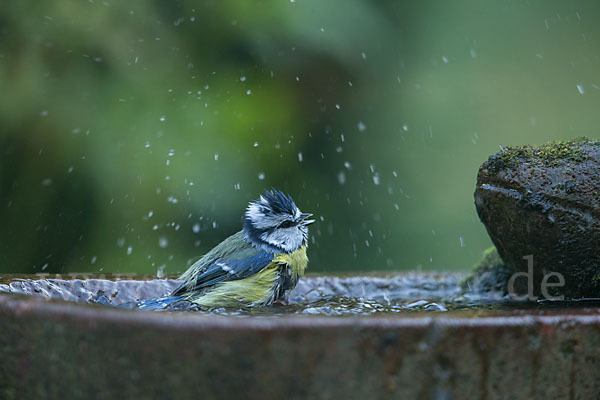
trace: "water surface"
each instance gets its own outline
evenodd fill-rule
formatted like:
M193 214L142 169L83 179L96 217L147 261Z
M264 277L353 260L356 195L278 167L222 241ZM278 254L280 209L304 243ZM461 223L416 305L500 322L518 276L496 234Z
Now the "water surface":
M459 284L464 275L460 273L412 273L323 276L309 276L301 279L289 299L288 304L276 304L270 307L250 309L223 309L201 310L193 304L185 301L166 307L166 311L211 313L224 315L249 316L262 316L291 314L308 315L360 315L426 313L441 313L470 310L474 316L485 316L503 310L513 312L520 310L539 313L552 309L595 306L600 305L600 299L588 299L577 301L547 302L513 302L510 297L498 292L479 292L462 290ZM55 299L123 308L134 308L145 300L167 295L181 283L175 279L150 279L144 276L99 276L86 279L68 279L64 276L55 276L11 275L2 275L0 279L0 292L40 296L50 299Z

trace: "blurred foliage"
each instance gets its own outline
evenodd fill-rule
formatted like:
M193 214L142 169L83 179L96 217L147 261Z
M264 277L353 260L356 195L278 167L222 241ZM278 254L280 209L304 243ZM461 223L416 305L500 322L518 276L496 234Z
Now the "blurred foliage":
M478 166L501 145L535 144L580 136L598 137L600 6L594 2L350 1L131 1L125 2L60 0L41 2L8 0L0 10L0 189L0 272L182 272L188 262L240 228L244 206L271 185L290 193L302 210L315 213L320 219L312 228L309 252L311 271L386 269L468 269L491 243L476 214L472 197Z

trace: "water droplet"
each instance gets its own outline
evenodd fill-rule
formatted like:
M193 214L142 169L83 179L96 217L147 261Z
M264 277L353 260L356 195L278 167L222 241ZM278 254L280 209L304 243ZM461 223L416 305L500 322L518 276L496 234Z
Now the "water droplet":
M148 213L148 217L152 217L153 215L153 210L150 210Z
M133 247L132 246L128 246L127 251L127 255L131 255L133 250Z
M253 146L256 147L260 146L259 145L258 141L257 141L255 142L254 142Z
M345 184L346 180L346 176L344 171L340 171L338 174L338 180L339 184Z
M367 128L366 124L361 121L360 121L357 123L357 127L360 132L362 132L366 130Z
M245 82L246 80L246 76L241 76L240 79L241 82Z
M219 158L219 154L217 153L215 153L214 158L214 159L216 162Z
M584 93L584 89L582 84L577 84L577 89L579 93L583 95Z
M168 245L168 238L164 236L161 236L158 243L160 248L166 248Z
M259 172L258 175L258 179L260 180L264 180L265 176L265 173L263 172Z
M250 89L249 88L246 92L247 95L250 95L252 93Z
M234 183L234 189L236 190L240 190L241 186L241 185L240 183L236 183L235 185Z
M379 185L380 183L380 177L378 173L375 173L373 176L373 181L375 185Z
M299 152L298 154L298 158L299 162L302 162L303 160L303 156L302 152Z
M51 178L46 178L44 179L43 179L41 183L43 187L44 186L48 186L52 185L53 181Z
M151 145L149 141L148 140L145 144L145 148L149 148Z
M125 243L125 239L121 237L117 239L117 246L119 247L123 247Z
M195 233L199 233L201 227L199 223L194 223L192 227L192 231Z
M351 163L349 161L345 161L344 164L345 168L350 169L351 167Z
M158 119L162 122L164 122L166 119L166 117L164 116L162 116Z

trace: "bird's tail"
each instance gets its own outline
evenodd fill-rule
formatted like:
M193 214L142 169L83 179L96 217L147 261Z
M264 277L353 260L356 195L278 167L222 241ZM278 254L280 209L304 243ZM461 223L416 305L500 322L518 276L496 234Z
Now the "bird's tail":
M169 309L173 305L183 300L184 300L184 296L166 296L164 297L156 298L144 300L132 303L125 303L118 306L121 308L126 308L144 310L162 310Z

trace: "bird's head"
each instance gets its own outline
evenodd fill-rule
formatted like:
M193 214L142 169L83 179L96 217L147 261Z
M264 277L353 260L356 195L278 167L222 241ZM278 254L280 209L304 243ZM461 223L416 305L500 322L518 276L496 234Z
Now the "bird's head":
M313 215L308 213L302 213L295 204L291 197L279 191L273 189L260 196L259 200L250 202L244 216L243 232L246 238L255 246L274 252L291 252L306 244L308 236L308 225L315 221L308 219Z

